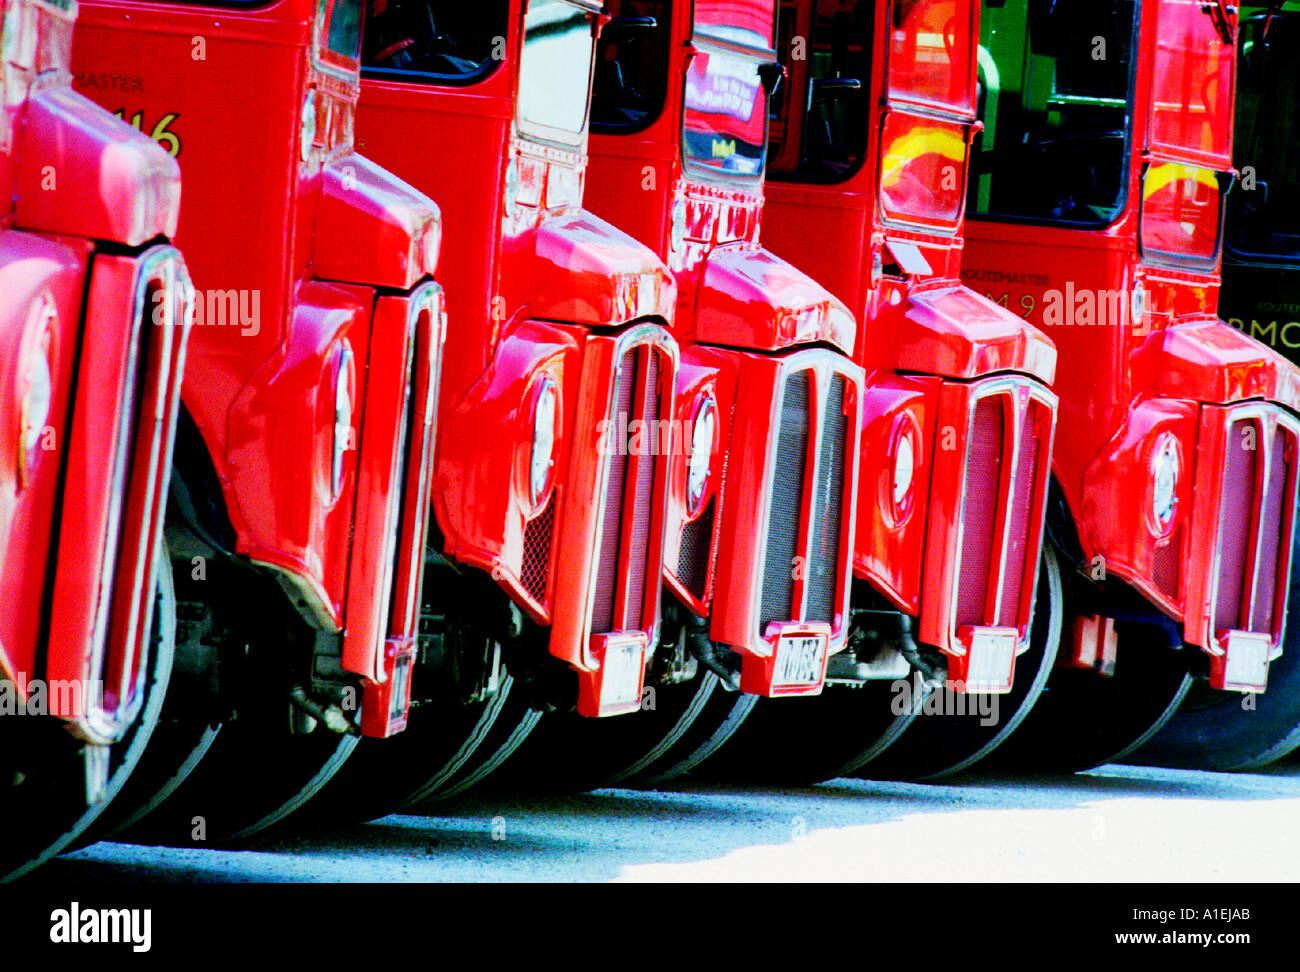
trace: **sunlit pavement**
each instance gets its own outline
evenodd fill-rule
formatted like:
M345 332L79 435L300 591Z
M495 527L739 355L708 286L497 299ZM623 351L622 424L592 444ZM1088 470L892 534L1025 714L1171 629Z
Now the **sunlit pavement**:
M34 882L537 881L1163 881L1290 881L1300 874L1300 765L1254 774L1225 774L1110 766L1077 776L977 778L946 786L846 780L794 790L688 784L675 791L603 790L564 799L481 800L454 805L439 817L391 816L377 822L314 835L261 840L242 850L180 849L101 843L54 861L32 878Z

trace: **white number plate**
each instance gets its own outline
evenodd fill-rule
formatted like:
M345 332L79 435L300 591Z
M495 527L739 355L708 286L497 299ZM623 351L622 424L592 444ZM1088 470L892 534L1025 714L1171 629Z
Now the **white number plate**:
M1234 630L1229 632L1227 639L1227 659L1224 682L1225 686L1239 690L1264 691L1267 685L1271 639L1268 635Z
M773 680L773 688L816 686L821 683L825 666L828 639L822 635L783 635L778 639Z
M638 640L617 641L612 639L607 645L603 663L603 675L601 685L601 709L610 706L640 704L644 664L642 643Z

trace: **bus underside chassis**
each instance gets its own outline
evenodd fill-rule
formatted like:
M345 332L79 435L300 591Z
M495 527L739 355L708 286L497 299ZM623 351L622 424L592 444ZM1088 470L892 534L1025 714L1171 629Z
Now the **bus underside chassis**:
M1061 628L1061 582L1054 555L1045 550L1038 575L1038 586L1028 648L1016 658L1016 680L1008 694L955 692L948 688L948 658L938 649L916 642L914 618L890 608L866 582L855 583L848 646L829 661L825 690L821 696L786 700L760 700L753 715L717 754L702 765L696 774L709 779L801 785L849 775L877 778L922 779L952 774L980 761L1010 737L1035 705L1054 661Z
M168 534L179 617L174 680L154 739L126 789L94 831L96 839L108 836L139 843L199 846L229 842L260 832L289 814L331 777L356 747L361 681L341 668L341 637L312 626L299 611L273 572L227 554L209 531L187 522L174 503Z
M431 537L426 549L418 651L411 683L411 709L405 730L387 739L361 739L355 755L294 820L295 825L324 826L372 819L456 794L493 770L524 741L541 716L541 709L573 694L566 667L545 655L548 630L531 622L484 571L458 565L441 555L441 538Z
M697 618L665 591L660 642L648 663L639 711L611 718L593 719L577 715L571 708L548 710L533 733L487 784L491 792L569 793L606 786L648 785L679 776L707 758L742 724L758 698L738 691L741 656L709 640L707 620Z
M49 717L11 718L0 721L0 797L6 807L6 825L12 837L0 855L0 882L16 878L85 838L114 803L137 770L159 726L169 682L173 672L177 608L164 552L160 550L153 599L153 621L145 659L142 663L144 700L140 715L115 746L95 746L73 736L62 722Z

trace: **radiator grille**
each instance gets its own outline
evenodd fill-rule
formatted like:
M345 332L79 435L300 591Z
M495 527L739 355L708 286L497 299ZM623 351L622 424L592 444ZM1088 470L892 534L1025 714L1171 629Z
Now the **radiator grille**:
M964 499L959 581L957 596L957 625L978 625L986 623L987 597L992 574L995 533L1001 487L1005 416L1002 396L989 396L979 401L975 408L970 446L967 458L966 491Z
M847 466L854 426L850 381L842 372L806 369L789 371L783 379L775 440L776 450L767 519L767 532L757 635L762 638L771 622L825 622L837 631L836 616L845 589L849 557L845 556L843 515L847 478L857 471Z
M837 374L832 380L823 426L823 435L818 466L813 515L813 543L807 571L808 583L807 620L833 623L836 603L843 503L844 467L846 442L848 434L848 418L845 412L845 379Z
M594 632L614 631L614 613L618 574L618 556L629 453L629 431L636 372L636 349L630 349L623 355L615 389L615 407L612 433L607 442L611 452L609 473L601 520L601 534L597 565L596 588L592 623Z
M1035 565L1030 558L1029 541L1034 524L1032 519L1037 471L1041 453L1042 441L1040 426L1033 418L1033 407L1022 426L1010 508L1002 596L999 611L999 624L1005 626L1019 626L1021 612L1021 600L1025 579L1033 576Z
M1282 536L1285 519L1285 504L1289 474L1286 443L1279 434L1271 444L1270 464L1261 513L1261 539L1256 568L1256 598L1251 617L1251 629L1260 632L1271 632L1273 628L1276 590L1279 576L1278 566L1284 559Z
M659 465L668 460L659 435L663 368L658 349L644 344L627 350L622 356L614 394L608 477L600 519L600 534L591 632L598 634L626 630L650 630L657 621L657 603L647 606L645 597L649 582L648 565L659 564L659 550L655 545L655 483ZM624 526L626 515L631 517L625 543ZM620 590L623 594L623 609L620 613Z
M1258 462L1258 430L1253 421L1241 420L1232 423L1229 433L1220 512L1218 561L1218 580L1214 610L1215 627L1219 629L1241 628L1243 595L1251 540L1251 523Z
M771 621L792 619L793 613L794 569L799 550L799 535L808 452L809 416L809 373L803 371L792 374L786 382L778 421L777 450L772 488L759 624L760 636Z
M659 402L658 383L659 368L657 356L647 350L645 357L638 411L644 422L641 438L642 449L640 454L629 458L636 468L635 492L629 499L631 503L632 527L630 538L630 553L626 559L628 575L628 597L627 618L643 620L646 571L652 523L653 505L647 501L653 492L656 458L659 454L660 440L658 433Z

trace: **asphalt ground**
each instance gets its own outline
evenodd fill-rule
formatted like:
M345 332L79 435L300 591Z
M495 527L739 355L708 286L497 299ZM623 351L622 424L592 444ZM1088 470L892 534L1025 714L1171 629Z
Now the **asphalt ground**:
M1110 765L1077 775L970 777L944 784L915 784L844 779L808 788L731 788L687 782L669 791L606 789L565 798L471 799L447 806L440 816L395 816L343 829L259 839L238 850L152 847L103 842L53 861L22 883L48 888L138 882L143 884L229 882L938 882L961 881L1136 882L1224 882L1295 881L1300 872L1300 765L1284 765L1265 772L1237 775Z

